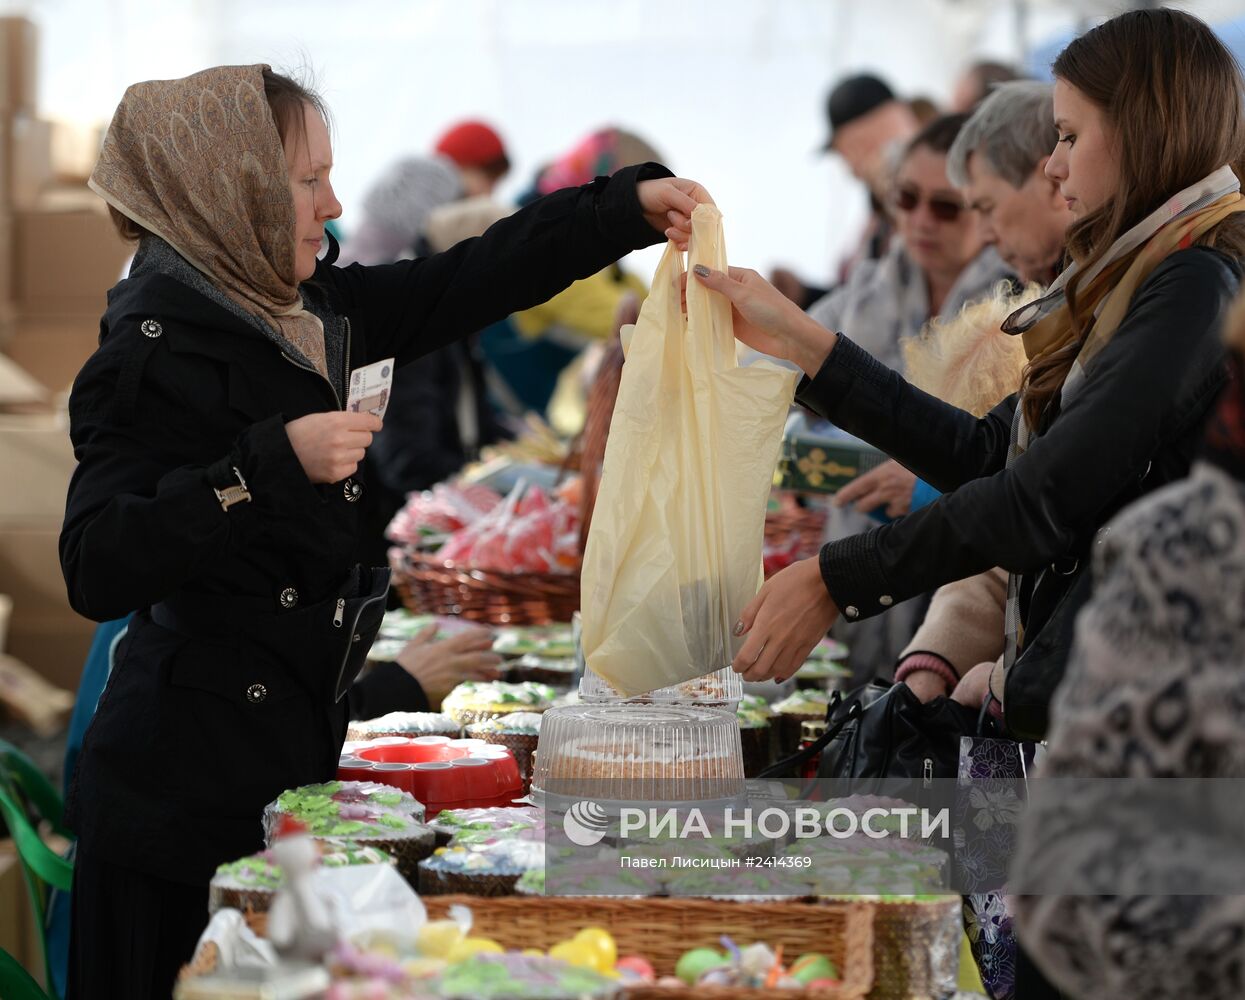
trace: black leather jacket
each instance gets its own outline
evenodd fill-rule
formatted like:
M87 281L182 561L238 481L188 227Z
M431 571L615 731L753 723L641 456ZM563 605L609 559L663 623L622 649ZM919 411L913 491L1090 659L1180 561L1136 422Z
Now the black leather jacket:
M1220 329L1224 312L1238 290L1240 263L1214 249L1194 247L1171 254L1142 284L1115 335L1088 368L1086 381L1061 412L1049 412L1022 458L1005 469L1016 394L979 419L917 389L842 336L815 378L802 381L796 396L804 405L881 449L945 494L939 500L894 522L823 547L819 561L825 586L847 620L865 619L902 600L997 566L1022 575L1021 615L1027 641L1033 640L1086 555L1094 535L1125 503L1187 474L1198 440L1198 430L1226 377Z

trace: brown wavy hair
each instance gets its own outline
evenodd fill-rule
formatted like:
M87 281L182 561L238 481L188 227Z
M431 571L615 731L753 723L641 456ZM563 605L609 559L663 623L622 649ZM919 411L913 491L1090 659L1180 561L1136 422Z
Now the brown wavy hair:
M1082 295L1079 278L1092 268L1116 239L1172 196L1228 163L1239 177L1245 177L1245 82L1236 60L1203 21L1182 11L1158 8L1132 11L1107 21L1071 42L1051 66L1055 77L1076 88L1103 112L1120 168L1119 187L1113 199L1069 227L1066 246L1070 257L1081 264L1080 274L1069 282L1065 292L1075 339L1067 347L1026 367L1023 412L1031 428L1037 428L1049 402L1057 395L1089 330L1101 294ZM1238 256L1245 254L1245 222L1235 214L1197 240ZM1097 289L1108 288L1132 262L1133 253L1109 267Z

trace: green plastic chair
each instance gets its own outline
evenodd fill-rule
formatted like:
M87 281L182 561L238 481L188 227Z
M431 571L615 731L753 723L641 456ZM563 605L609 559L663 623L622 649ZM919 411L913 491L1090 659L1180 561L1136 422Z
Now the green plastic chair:
M50 887L68 892L72 885L73 867L71 862L57 854L44 843L28 810L49 823L60 836L73 837L63 824L63 804L57 792L31 761L14 746L0 739L0 815L16 844L31 902L32 914L39 929L45 976L50 989L54 981L46 935L46 912ZM0 1000L23 1000L27 996L48 997L10 955L0 960ZM30 985L34 986L38 993L29 994Z
M0 1000L54 1000L39 985L19 962L4 949L0 949Z

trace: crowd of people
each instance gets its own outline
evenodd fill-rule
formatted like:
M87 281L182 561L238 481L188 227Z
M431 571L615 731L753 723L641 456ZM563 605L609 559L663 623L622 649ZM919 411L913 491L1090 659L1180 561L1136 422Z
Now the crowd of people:
M392 668L355 680L386 600L384 527L406 495L453 475L525 414L577 393L620 308L646 291L617 261L633 249L690 236L690 214L712 189L671 175L647 141L604 125L540 168L515 207L495 198L511 162L500 134L482 121L455 124L430 149L381 171L338 247L331 145L319 96L264 66L216 68L179 80L135 84L118 107L91 183L137 251L130 275L110 296L100 348L77 378L69 407L77 465L60 549L72 607L95 620L129 623L74 771L68 818L78 836L69 996L87 996L103 980L125 997L162 997L201 929L208 880L217 863L255 850L255 817L278 791L332 776L348 718L428 707L456 678L495 676L496 659L470 640L416 641ZM1234 309L1245 251L1245 127L1241 70L1210 28L1187 13L1156 7L1113 17L1071 42L1052 65L1054 84L1022 79L994 62L971 66L946 109L900 97L876 75L850 76L829 92L827 146L863 184L872 212L857 247L831 280L808 282L788 271L698 271L690 277L732 302L736 338L749 350L801 369L800 405L891 457L835 496L821 552L772 576L742 615L735 668L749 681L790 678L831 628L848 638L857 681L880 674L928 702L945 697L995 715L1012 739L1047 740L1052 775L1235 777L1244 758L1245 403L1240 394L1245 307ZM1013 901L1022 943L1013 996L1235 997L1245 993L1240 897L1156 898L1115 894L1099 869L1102 801L1072 797L1031 810L1020 865L1079 865L1092 896L1031 895ZM399 366L386 419L340 409L348 371L393 356Z

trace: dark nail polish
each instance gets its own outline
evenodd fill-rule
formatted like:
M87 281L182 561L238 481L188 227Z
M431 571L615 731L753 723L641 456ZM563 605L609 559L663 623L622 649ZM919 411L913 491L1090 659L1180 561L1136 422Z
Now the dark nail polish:
M694 272L701 277L708 277L710 274L710 270L705 265L698 264L693 267Z

